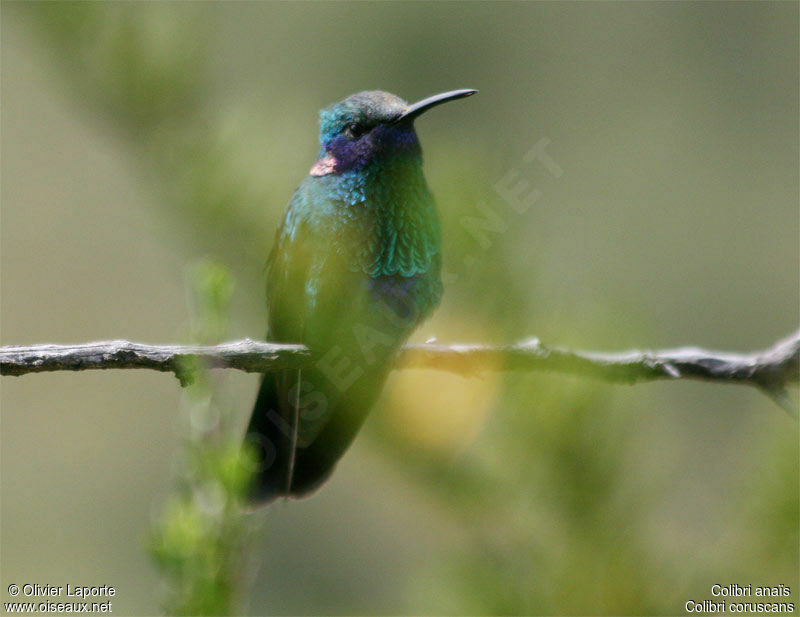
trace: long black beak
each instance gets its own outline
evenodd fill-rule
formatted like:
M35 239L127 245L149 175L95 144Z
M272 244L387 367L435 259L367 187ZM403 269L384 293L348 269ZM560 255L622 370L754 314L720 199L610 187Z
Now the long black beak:
M410 121L426 111L440 104L453 100L470 96L478 91L474 89L461 89L434 95L412 104L395 120L395 122Z

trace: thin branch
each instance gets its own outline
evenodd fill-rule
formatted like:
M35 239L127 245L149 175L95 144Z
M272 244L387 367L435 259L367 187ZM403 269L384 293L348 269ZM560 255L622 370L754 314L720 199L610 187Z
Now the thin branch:
M302 368L313 360L306 346L268 343L245 339L211 346L150 345L123 340L101 341L83 344L63 345L45 344L41 345L0 347L0 375L21 375L29 373L67 370L76 371L95 369L150 369L165 372L174 372L181 380L187 367L187 361L194 358L204 360L211 368L232 368L250 372L261 372L269 370Z
M800 378L800 330L761 352L743 353L720 352L691 347L654 351L587 352L547 346L535 338L509 345L493 346L476 344L456 345L429 344L407 345L399 354L397 368L427 368L469 374L490 370L548 371L582 375L612 382L631 383L664 379L689 379L750 385L759 388L790 413L796 415L796 405L787 394L786 385ZM268 343L246 339L213 346L155 346L121 340L72 345L0 346L0 375L17 375L46 371L124 368L143 368L175 373L182 383L188 382L186 361L191 358L201 359L214 368L232 368L250 372L304 368L316 361L305 346Z

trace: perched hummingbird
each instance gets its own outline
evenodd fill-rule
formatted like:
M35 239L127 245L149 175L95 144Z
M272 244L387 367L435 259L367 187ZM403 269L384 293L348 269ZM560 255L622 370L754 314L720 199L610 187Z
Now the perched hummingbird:
M252 492L254 501L268 501L280 496L302 497L317 488L329 475L354 438L389 373L394 356L413 330L434 311L442 295L439 225L434 201L423 174L421 149L413 123L419 115L437 105L474 94L477 90L465 89L438 94L413 104L385 91L361 91L321 111L319 157L290 200L268 260L267 290L269 315L267 341L306 344L315 358L310 367L264 374L246 437L259 451L260 460Z

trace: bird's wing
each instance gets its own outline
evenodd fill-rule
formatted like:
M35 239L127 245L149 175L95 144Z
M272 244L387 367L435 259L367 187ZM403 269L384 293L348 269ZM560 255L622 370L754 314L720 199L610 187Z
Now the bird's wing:
M308 185L305 181L296 190L289 203L283 220L277 231L267 264L267 305L269 311L267 341L303 344L307 318L309 314L308 281L314 253L315 238L308 219L312 215L308 195ZM265 467L257 477L255 493L266 500L288 492L292 484L294 460L299 428L297 397L290 395L295 387L298 394L301 371L277 371L263 375L259 393L247 433L249 439L261 450Z
M290 201L283 221L276 233L276 238L267 265L268 340L278 342L299 343L304 341L304 331L308 310L308 302L306 284L314 253L315 240L304 215L308 205L302 183Z

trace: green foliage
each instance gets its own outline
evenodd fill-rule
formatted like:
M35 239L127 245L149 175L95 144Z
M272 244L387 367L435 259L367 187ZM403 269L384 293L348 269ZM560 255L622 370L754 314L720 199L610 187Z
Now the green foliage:
M156 4L135 5L129 2L118 2L108 6L81 2L45 2L36 7L36 18L60 55L60 59L74 69L75 85L93 95L89 100L98 110L126 128L133 139L145 138L165 122L176 122L188 115L201 98L202 81L198 73L203 64L203 36L198 36L202 23L193 16L187 18L187 13Z
M234 287L229 271L222 266L209 260L205 260L194 266L190 272L189 286L192 291L190 298L191 326L190 336L193 341L203 344L215 344L221 342L227 334L228 330L229 308Z
M585 614L649 615L666 614L692 597L706 597L709 587L696 582L717 580L723 572L734 581L790 580L798 565L797 435L785 434L780 437L761 426L753 431L761 465L744 476L733 476L721 494L741 496L726 502L729 519L721 516L714 525L743 530L732 537L716 538L717 530L698 534L688 548L671 546L693 532L669 527L669 520L676 517L669 495L674 486L687 480L673 477L674 469L652 469L653 443L642 442L643 411L612 395L613 388L581 379L546 376L509 377L478 439L456 455L426 450L413 440L400 437L386 422L377 423L379 441L388 445L432 502L453 515L452 522L465 537L455 549L440 554L412 573L409 579L410 603L438 613L458 615ZM717 489L704 486L695 499L711 498Z
M653 614L658 608L647 592L646 579L657 565L654 554L649 553L640 524L651 501L642 489L632 491L625 478L629 466L631 411L616 408L604 387L577 379L532 378L508 380L503 399L529 403L515 405L499 404L479 439L456 464L445 464L435 456L426 458L411 445L384 434L403 455L431 495L446 502L459 516L470 540L455 553L443 555L413 576L412 589L420 603L444 614Z
M264 159L268 145L261 141L254 144L251 123L258 121L254 108L243 114L240 105L225 106L222 111L205 109L210 97L208 67L210 22L202 5L171 5L167 3L138 3L121 1L109 4L80 2L43 2L34 7L20 5L40 28L68 77L67 84L86 105L117 130L122 128L136 154L141 171L164 194L163 211L192 235L197 245L222 250L227 261L239 261L239 270L259 276L266 253L257 241L267 233L262 218L254 215L273 199L286 202L286 196L270 195L269 187L252 167L254 161ZM221 235L240 239L235 247L226 247L217 241Z
M215 401L215 384L207 370L194 359L188 358L182 373L192 376L192 384L187 390L184 414L185 434L184 449L176 491L168 500L159 518L153 523L149 543L150 553L168 584L169 590L164 609L171 615L231 615L240 601L241 577L251 525L243 514L243 503L255 461L250 452L242 448L238 436L232 431L229 412ZM192 338L197 342L209 344L219 342L226 332L228 307L233 286L226 270L217 264L204 262L192 270Z

